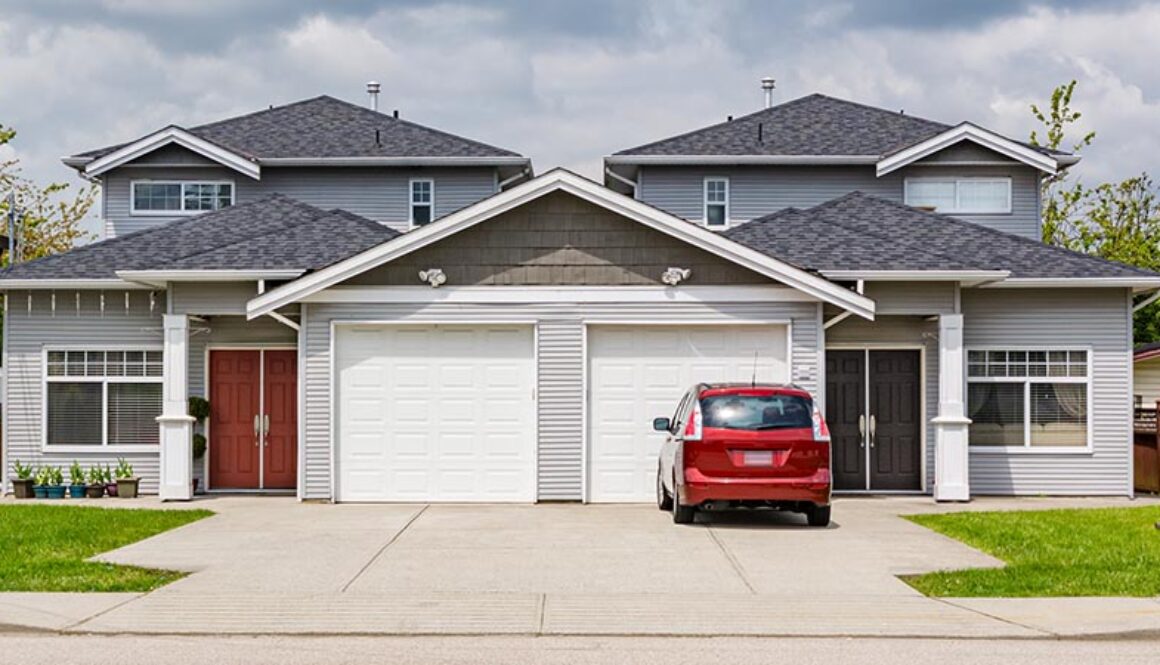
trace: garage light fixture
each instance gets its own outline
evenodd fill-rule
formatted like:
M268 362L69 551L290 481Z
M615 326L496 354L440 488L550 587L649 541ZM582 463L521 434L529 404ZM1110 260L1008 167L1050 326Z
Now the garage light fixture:
M420 280L427 282L431 287L436 288L446 283L447 279L446 274L439 268L432 268L418 272L418 275Z
M661 281L668 286L676 286L683 281L687 280L691 275L691 270L687 268L670 267L662 273Z

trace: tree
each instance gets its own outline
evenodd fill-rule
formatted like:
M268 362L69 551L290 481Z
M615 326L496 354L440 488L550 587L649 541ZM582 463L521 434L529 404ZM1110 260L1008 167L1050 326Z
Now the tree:
M1118 182L1103 183L1090 187L1074 179L1068 170L1063 169L1042 180L1042 238L1044 242L1138 267L1160 272L1160 202L1157 198L1158 190L1147 172ZM1068 127L1080 119L1082 115L1070 107L1076 84L1075 80L1054 89L1047 112L1036 105L1031 106L1032 115L1044 126L1043 139L1036 130L1029 135L1031 145L1057 150L1065 143ZM1160 340L1160 304L1154 304L1136 313L1134 320L1134 333L1137 344ZM1096 133L1091 130L1070 146L1071 152L1078 153L1093 142Z
M7 236L8 193L13 195L17 212L20 218L18 241L22 242L24 261L66 251L91 236L81 228L81 222L94 204L98 190L95 184L80 189L74 196L69 196L69 185L64 183L51 183L43 187L22 176L17 158L0 162L0 219L5 220L2 233ZM17 136L15 131L0 124L0 146L7 144ZM0 261L0 265L7 267L11 261L11 253L6 251Z

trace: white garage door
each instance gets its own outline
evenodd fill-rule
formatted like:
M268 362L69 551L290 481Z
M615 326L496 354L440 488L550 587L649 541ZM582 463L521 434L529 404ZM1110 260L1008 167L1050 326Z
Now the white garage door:
M589 374L589 413L588 500L595 502L639 502L653 499L657 457L664 435L652 431L651 421L653 417L671 416L685 390L697 382L750 381L753 376L756 351L757 381L788 382L787 328L783 325L703 326L593 326L588 332Z
M484 502L533 501L535 458L533 331L530 326L403 325L387 326L339 326L336 336L338 446L337 498L342 501L445 501Z

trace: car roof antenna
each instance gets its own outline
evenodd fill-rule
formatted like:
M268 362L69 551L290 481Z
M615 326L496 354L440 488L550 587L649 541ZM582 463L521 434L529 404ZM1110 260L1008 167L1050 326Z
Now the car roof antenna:
M753 369L751 381L751 387L756 388L756 376L758 355L758 351L755 349L754 356Z

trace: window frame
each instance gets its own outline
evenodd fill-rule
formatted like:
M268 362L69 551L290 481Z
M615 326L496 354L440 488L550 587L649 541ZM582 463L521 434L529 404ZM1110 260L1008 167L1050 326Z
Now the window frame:
M424 177L409 178L407 191L408 203L408 223L411 230L425 226L435 221L435 208L436 190L434 178ZM429 184L430 190L430 201L426 203L416 203L415 198L415 192L414 188L416 183L425 183ZM430 216L427 224L417 225L415 221L414 211L417 205L430 207Z
M732 225L730 204L731 194L730 178L726 176L706 176L703 178L702 195L702 225L711 229L727 229ZM724 184L724 202L709 202L709 186L710 182L719 182ZM724 207L723 224L710 224L708 212L710 205Z
M156 179L141 178L131 180L129 194L130 215L142 217L167 217L188 216L206 213L224 209L220 208L213 210L185 210L185 189L187 185L230 185L230 207L236 205L237 191L236 181L227 179L202 180ZM164 185L178 185L182 188L179 197L182 208L178 210L142 210L137 208L135 191L139 184Z
M959 215L1013 215L1013 182L1011 176L911 176L904 179L904 204L918 208L918 204L911 204L911 184L923 182L950 182L954 184L955 190L955 209L935 209L938 214ZM987 210L964 208L960 206L960 184L964 182L1000 182L1005 184L1007 189L1006 206L1005 210Z
M47 345L42 348L41 364L41 450L45 453L126 453L141 452L154 453L160 449L160 441L156 444L109 444L108 385L112 383L134 384L139 383L151 383L164 384L164 359L162 366L162 375L154 376L48 376L49 354L53 352L134 351L163 353L163 346L154 344L135 345L81 345ZM100 445L53 444L48 441L48 422L49 412L48 395L50 383L102 383L101 426L101 441Z
M982 345L965 347L963 354L965 390L964 395L964 405L969 419L969 383L1023 383L1024 427L1023 444L1018 446L1004 446L970 445L968 432L968 454L1065 455L1089 455L1094 452L1093 443L1094 426L1093 413L1093 352L1091 346L1039 346L1031 347L1004 345ZM1035 446L1031 444L1031 384L1053 384L1057 383L1086 384L1086 444L1082 446ZM1030 376L1014 377L971 377L969 371L969 355L971 351L985 352L997 351L1014 352L1084 352L1086 359L1086 373L1085 377L1057 376L1034 377Z

